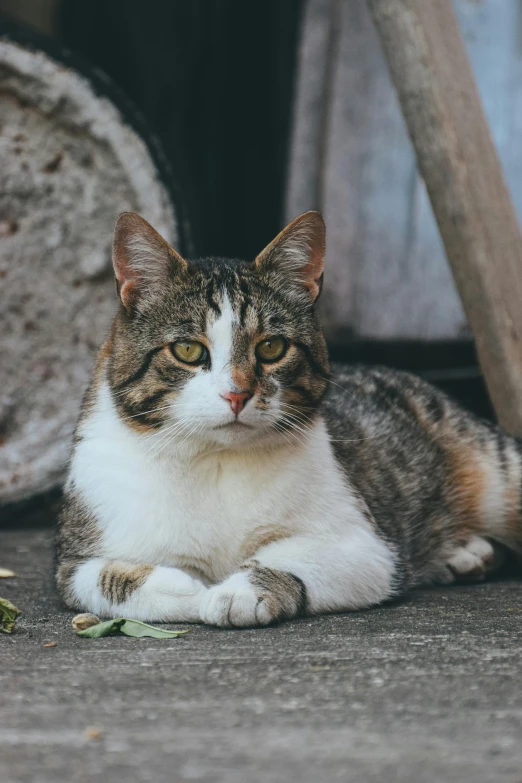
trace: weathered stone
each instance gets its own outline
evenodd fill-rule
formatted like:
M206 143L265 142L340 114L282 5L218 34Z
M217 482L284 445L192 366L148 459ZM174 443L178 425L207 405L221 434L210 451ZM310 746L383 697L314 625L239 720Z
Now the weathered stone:
M85 77L38 51L32 51L5 39L0 41L0 274L1 296L0 323L0 504L52 488L62 480L75 418L92 366L94 356L105 335L116 305L110 255L113 226L120 211L138 211L174 244L178 238L175 210L146 145L107 97L97 94Z

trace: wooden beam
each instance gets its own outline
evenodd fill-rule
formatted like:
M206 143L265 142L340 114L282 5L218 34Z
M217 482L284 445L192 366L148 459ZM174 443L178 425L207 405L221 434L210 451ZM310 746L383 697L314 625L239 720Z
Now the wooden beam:
M425 181L433 209L469 323L475 335L478 356L499 422L509 432L522 436L522 236L516 214L483 110L451 0L367 0L381 39L415 151L419 169Z

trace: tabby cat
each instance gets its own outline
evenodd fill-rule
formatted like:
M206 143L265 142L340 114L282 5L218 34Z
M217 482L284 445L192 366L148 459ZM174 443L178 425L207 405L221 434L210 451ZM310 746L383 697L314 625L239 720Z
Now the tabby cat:
M449 583L461 577L481 578L497 565L505 546L519 552L522 544L521 501L522 449L516 440L459 408L442 393L413 376L388 369L340 368L331 373L316 306L323 279L325 227L318 212L309 212L294 220L253 262L215 258L187 261L172 249L145 220L130 212L120 216L115 229L113 260L120 306L99 358L78 422L58 534L58 586L68 606L106 616L125 616L147 621L202 622L219 626L256 626L309 613L337 612L370 607L425 583Z

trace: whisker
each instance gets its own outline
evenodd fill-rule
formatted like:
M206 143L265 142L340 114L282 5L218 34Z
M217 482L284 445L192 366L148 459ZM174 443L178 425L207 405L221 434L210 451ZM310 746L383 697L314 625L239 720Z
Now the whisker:
M273 418L272 425L277 431L286 436L291 437L297 442L305 448L309 448L309 444L297 435L294 433L298 432L304 435L308 435L310 431L296 426L292 421L285 421L285 414L279 417L278 412L275 411L270 413ZM282 423L288 424L289 426L285 428Z
M166 436L149 455L146 462L154 462L161 453L171 442L176 436L177 432L168 432Z
M305 426L309 427L311 420L304 420L300 417L293 413L285 412L287 411L282 411L282 418L288 422L294 422L299 425L304 429Z
M373 439L383 437L385 437L387 433L379 433L372 435L360 438L350 439L335 439L329 438L330 442L346 443L355 442L359 442Z
M163 410L169 409L174 406L169 405L167 405L148 410L131 416L121 417L123 421L125 421L143 416L147 415L151 413Z
M283 418L287 419L287 420L296 422L301 425L310 425L312 422L308 419L304 419L296 414L283 411Z
M115 391L111 388L109 388L109 391L112 398L119 398L121 397L132 393L132 390L128 391L130 390L126 388L124 389L119 391ZM167 393L174 391L168 387L165 390L165 394L169 394Z
M343 391L351 397L351 398L355 400L357 399L353 392L352 392L331 379L332 378L328 378L325 376L319 376L321 379L326 381L337 387Z
M301 429L291 422L280 420L279 424L283 426L285 430L290 432L294 434L294 433L298 433L304 437L305 437L309 434L308 431Z
M329 438L330 442L344 443L359 442L387 436L388 432L385 431L360 438L348 439L339 439ZM357 400L355 394L330 378L323 376L319 376L324 380L334 385L350 396L352 399ZM283 403L281 405L290 406L290 403ZM297 406L291 406L294 408Z
M283 437L286 441L292 445L291 441L287 439L291 438L309 451L310 445L305 442L300 438L290 429L286 429L281 426L279 422L275 422L274 427Z
M151 454L151 458L155 457L159 452L164 442L169 440L171 436L173 436L177 430L183 428L184 426L183 422L176 422L158 433L157 434L157 439L153 442L151 446L145 453L145 457Z
M341 439L329 438L330 443L352 443L365 441L374 439L378 438L387 437L388 433L386 432L382 432L360 438L346 439ZM298 427L290 421L286 421L290 426L290 428L304 433L307 431ZM285 418L289 414L284 414L283 419Z
M311 417L298 413L292 411L288 411L285 409L281 409L281 412L283 415L288 417L303 424L311 425L313 423L313 419Z
M302 415L309 415L307 411L313 411L318 410L314 407L310 406L297 406L284 401L280 402L281 407L294 411Z
M159 452L164 441L168 440L173 433L171 429L167 432L164 432L162 438L158 441L153 443L151 447L145 452L145 458L147 462L152 461Z
M204 425L197 422L189 429L189 430L186 435L183 439L178 445L180 449L188 439L198 432L198 430L203 429Z

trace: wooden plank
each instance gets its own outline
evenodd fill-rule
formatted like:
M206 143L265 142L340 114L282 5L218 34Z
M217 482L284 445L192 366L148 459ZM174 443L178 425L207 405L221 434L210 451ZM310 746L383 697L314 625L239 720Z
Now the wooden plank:
M426 3L421 0L367 0L380 35L416 154L469 322L475 335L479 358L499 421L510 432L522 434L522 248L522 237L516 215L475 84L451 0Z

